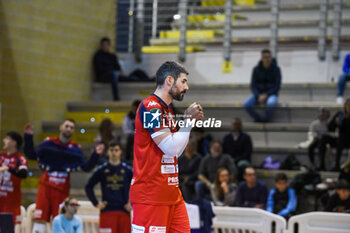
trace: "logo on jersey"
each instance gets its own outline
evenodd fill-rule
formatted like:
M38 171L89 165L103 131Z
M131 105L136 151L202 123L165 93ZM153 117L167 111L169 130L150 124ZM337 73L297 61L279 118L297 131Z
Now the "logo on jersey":
M156 102L154 101L153 101L152 101L148 103L147 108L149 107L158 106L160 105Z
M159 129L161 126L161 115L160 109L156 108L154 109L152 109L148 112L144 112L143 121L143 127L146 129Z

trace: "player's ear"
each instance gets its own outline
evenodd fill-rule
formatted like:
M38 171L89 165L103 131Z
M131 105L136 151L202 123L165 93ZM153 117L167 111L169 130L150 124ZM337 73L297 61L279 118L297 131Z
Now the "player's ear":
M174 78L173 77L169 75L169 76L166 77L165 81L168 86L172 86L174 83Z

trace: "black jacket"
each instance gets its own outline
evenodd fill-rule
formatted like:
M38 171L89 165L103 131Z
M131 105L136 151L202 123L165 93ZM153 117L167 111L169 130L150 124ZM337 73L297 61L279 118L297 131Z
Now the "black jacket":
M106 74L108 74L113 71L120 71L121 69L118 59L116 55L112 53L107 53L103 51L100 48L95 54L93 58L93 66L96 80L99 81L105 81L103 79Z
M243 132L241 132L239 137L235 141L232 133L229 134L224 137L223 144L223 152L231 155L233 159L234 159L236 163L241 160L245 160L249 161L251 160L252 148L252 143L251 139L249 135Z
M271 95L273 94L278 95L279 90L281 85L281 72L275 60L272 60L272 62L269 68L265 69L263 65L261 60L256 67L254 67L252 75L251 83L251 87L253 94L257 97L258 95L265 94Z

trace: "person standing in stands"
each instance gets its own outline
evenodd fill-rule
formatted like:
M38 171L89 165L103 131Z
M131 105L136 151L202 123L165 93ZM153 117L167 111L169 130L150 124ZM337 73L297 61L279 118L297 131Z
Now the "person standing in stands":
M34 132L33 127L29 124L25 124L24 145L24 153L28 158L33 160L37 159L39 163L39 166L43 171L39 181L39 186L36 199L36 207L34 213L34 221L32 233L42 233L46 232L46 222L50 222L51 218L55 217L59 211L59 205L69 196L70 186L70 172L76 171L81 169L87 172L93 169L99 160L99 156L104 152L104 145L102 144L97 145L95 150L90 157L89 161L85 161L84 156L79 144L78 144L70 139L75 129L75 121L71 119L67 119L59 126L60 134L56 137L48 138L41 143L36 149L34 148L33 137Z
M293 188L289 188L287 187L288 183L288 179L285 173L278 173L275 178L275 184L276 188L271 189L268 197L266 210L269 212L277 214L288 219L292 214L292 212L296 210L297 204L297 198L295 192Z
M12 213L13 217L13 224L20 224L22 220L21 217L21 203L22 199L21 186L22 179L26 178L28 173L27 168L27 162L25 158L19 151L23 142L21 135L16 132L11 131L7 132L6 136L3 140L3 147L4 151L0 153L0 213Z
M251 81L251 89L253 93L245 102L244 105L245 109L254 120L256 122L267 122L269 121L273 111L276 106L278 102L278 94L281 84L281 71L275 59L273 59L270 50L264 49L261 53L261 60L258 64L253 70ZM261 117L254 109L254 105L266 105L266 109L265 114Z
M119 63L118 58L115 54L110 52L111 42L109 38L105 37L100 40L100 48L95 54L93 58L93 65L95 76L96 81L101 82L106 82L111 83L113 96L114 100L119 100L118 82L121 76L128 76L123 72Z
M256 208L265 209L265 206L267 198L267 193L268 193L266 185L256 180L256 174L254 168L248 166L245 170L244 176L245 182L243 182L239 185L236 196L236 205L242 207L252 207Z
M338 81L337 92L337 98L336 100L337 104L341 105L345 102L344 101L343 97L346 86L346 83L350 81L350 53L345 56L343 67L343 72L340 76Z
M70 197L69 197L65 199L63 206L61 209L60 214L56 216L53 220L52 227L52 233L83 233L83 223L81 219L77 216L76 215L79 206L80 206L77 199Z
M121 163L122 150L120 144L117 142L111 142L108 146L108 152L109 161L98 168L90 178L85 188L86 194L93 205L100 210L99 228L99 232L120 233L131 233L131 225L130 212L132 208L129 202L129 195L130 185L133 174L132 169L122 162ZM102 202L98 201L93 190L96 184L100 183L102 194Z

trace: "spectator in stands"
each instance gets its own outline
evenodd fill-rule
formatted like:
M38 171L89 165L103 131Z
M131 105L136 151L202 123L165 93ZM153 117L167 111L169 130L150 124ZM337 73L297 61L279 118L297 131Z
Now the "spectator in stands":
M207 155L209 153L210 143L212 139L210 135L205 135L205 132L203 128L194 128L192 131L194 136L195 142L195 143L197 146L197 152L203 157Z
M201 156L197 154L196 154L194 141L190 140L188 143L182 156L179 157L178 162L179 170L179 174L180 188L182 192L184 200L187 202L192 201L194 198L193 194L195 193L195 183L197 180L198 175L198 171L201 160Z
M211 189L211 197L214 203L214 205L219 206L234 206L235 202L235 198L237 189L237 185L233 182L233 175L230 175L229 170L225 168L219 168L217 172L217 173L214 184L212 184Z
M243 182L239 185L236 196L236 205L242 207L252 207L256 208L265 209L265 206L267 198L267 193L268 193L266 185L256 180L256 174L254 168L250 167L246 167L244 175L245 182Z
M310 127L309 125L308 139L307 141L299 144L299 147L304 148L308 148L308 154L310 161L311 162L313 166L315 166L314 155L315 149L320 147L321 138L326 135L329 136L328 127L327 128L328 122L328 120L330 116L330 112L329 109L325 108L321 108L318 115L317 119L311 122ZM321 167L325 165L321 163Z
M6 136L3 140L3 147L4 151L0 153L0 213L11 213L13 217L13 224L21 224L21 204L22 200L21 185L22 179L26 178L28 173L27 168L27 163L25 158L19 151L23 142L22 136L16 132L11 131L7 132Z
M331 212L345 212L350 213L350 185L344 180L340 180L337 186L337 188L336 193L332 195L328 201L327 205L325 210Z
M108 156L109 158L108 162L99 167L90 178L85 188L87 196L94 206L100 210L99 232L120 233L131 233L131 225L130 212L132 208L129 202L129 195L130 185L133 174L132 169L122 162L121 161L122 152L121 145L117 142L111 142L108 146ZM100 183L102 194L102 202L98 201L95 195L94 190L95 185Z
M112 121L108 118L104 118L106 119L103 119L99 126L98 131L98 133L94 140L95 146L102 143L103 144L105 145L105 150L103 153L100 157L99 165L100 164L104 163L108 160L107 155L107 147L109 143L110 142L114 140L115 140L115 126Z
M212 141L210 145L210 153L203 158L200 164L199 171L198 180L195 184L196 193L198 198L204 198L211 188L212 185L215 180L218 169L224 167L229 170L231 174L235 175L237 170L233 160L232 160L231 156L222 153L222 146L220 141Z
M347 84L345 83L350 81L350 53L345 56L343 67L343 71L342 76L341 74L338 81L337 94L337 101L336 99L337 104L342 105L344 101L343 96L346 85Z
M74 198L70 197L69 197L65 199L63 207L61 209L60 214L56 216L53 220L52 227L52 233L83 233L83 223L81 219L76 214L80 205L78 204L78 200Z
M46 232L46 222L50 222L51 218L59 214L59 204L63 202L69 195L70 185L70 172L80 169L87 172L93 169L99 160L99 156L104 152L104 145L102 144L97 145L88 162L86 162L82 151L79 144L71 140L71 136L73 135L75 128L75 121L71 119L66 119L60 126L60 134L56 137L48 138L39 145L36 149L34 148L33 137L34 130L30 124L25 124L24 145L24 153L29 159L38 160L39 166L43 171L39 181L39 186L36 198L36 208L34 212L34 218L33 233L42 233ZM46 194L50 192L50 196Z
M267 202L267 206L266 210L269 212L277 214L288 219L292 214L292 212L296 210L297 204L297 198L295 192L293 188L289 188L287 187L288 181L286 174L282 173L278 173L275 178L275 184L276 188L271 189L269 193Z
M134 100L132 104L131 108L129 112L123 119L122 127L123 131L124 134L127 140L126 149L126 160L128 161L132 161L133 159L133 150L134 138L135 124L136 112L138 107L141 102L140 100Z
M239 162L242 161L246 161L250 162L251 160L252 149L253 145L252 146L252 141L249 135L242 131L242 123L240 118L236 118L233 123L232 125L233 127L233 131L225 136L223 142L223 152L231 155L233 159L237 166L239 166Z
M272 113L278 102L278 94L281 84L281 72L276 60L272 58L270 50L264 49L261 53L261 60L258 64L253 70L251 81L251 89L253 93L249 98L245 101L244 106L251 117L253 117L256 122L268 122L270 119ZM254 105L262 105L266 103L266 110L264 115L262 118L254 109Z
M114 100L119 100L118 83L120 76L127 76L122 70L117 57L115 54L110 52L111 42L109 38L105 37L100 40L100 48L95 54L93 58L93 65L95 76L96 81L101 82L111 82L113 95Z
M329 131L335 131L337 128L339 132L338 140L337 138L336 145L336 164L334 168L331 170L338 171L340 170L340 160L344 149L346 148L350 149L350 139L349 141L350 135L350 98L349 98L345 101L344 106L344 111L342 112L337 112L329 123L328 126ZM324 155L325 151L320 151L321 158L322 159L324 160ZM322 155L321 152L323 153Z

